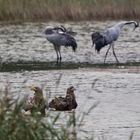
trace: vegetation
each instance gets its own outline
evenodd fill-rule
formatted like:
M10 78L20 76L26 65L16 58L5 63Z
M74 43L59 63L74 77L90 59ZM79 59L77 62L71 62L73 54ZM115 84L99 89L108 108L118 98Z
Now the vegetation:
M0 20L3 21L40 21L57 20L61 21L72 20L76 21L83 20L94 20L115 19L139 19L140 17L140 1L138 0L0 0Z
M81 125L85 116L86 115L97 105L92 106L88 111L82 114L82 116L78 116L79 120L78 119L79 124L77 124L77 119L74 111L72 112L63 112L47 111L46 116L47 117L42 117L41 114L36 113L38 112L33 112L32 114L28 115L23 112L23 108L25 100L25 99L22 100L16 99L11 98L13 97L9 97L10 94L7 86L3 96L3 92L2 94L1 92L2 97L0 99L0 140L25 140L23 139L30 140L77 140L77 133L78 129Z
M84 132L80 127L84 125L84 123L85 116L86 116L99 104L97 103L92 106L85 112L84 112L77 117L76 116L74 111L72 112L63 112L47 111L47 113L45 117L40 114L37 113L39 112L32 112L32 114L28 114L28 115L23 112L24 102L25 104L25 99L22 100L16 99L10 96L9 89L8 91L9 87L7 86L6 85L5 92L0 92L1 96L0 101L0 140L25 140L23 139L30 140L77 140L79 139L77 135L77 133L81 130ZM88 136L88 131L85 131L85 133L87 134L85 138L81 137L79 138L81 139L92 140L95 138ZM132 132L128 140L132 140L133 138L134 133ZM62 112L63 116L60 116ZM104 140L104 137L103 139L100 140Z

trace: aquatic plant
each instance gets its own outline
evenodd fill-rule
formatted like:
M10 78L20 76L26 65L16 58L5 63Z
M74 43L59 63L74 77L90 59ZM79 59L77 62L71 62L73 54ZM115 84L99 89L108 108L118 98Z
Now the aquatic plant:
M79 116L79 120L76 119L78 119L75 114L75 111L69 112L61 112L47 111L47 115L43 118L41 114L38 114L38 112L34 112L31 114L25 114L25 112L23 112L24 102L25 104L25 99L22 99L22 100L18 98L14 99L9 92L8 87L6 87L4 93L0 91L1 96L0 101L0 140L24 140L22 139L31 140L76 140L77 138L77 131L79 127L85 116L88 112L84 113L83 114Z
M41 117L43 116L37 113L39 112L33 112L35 113L29 115L25 114L22 110L24 105L25 99L20 100L19 98L14 99L16 98L11 97L11 96L8 85L7 87L6 85L5 92L0 92L1 96L0 101L0 140L24 140L22 139L31 140L77 140L80 138L77 136L80 128L85 124L83 124L85 117L99 104L97 103L90 107L87 111L80 114L76 117L75 111L69 112L61 112L47 111L47 113L46 117ZM79 139L94 140L94 137L88 136L84 137ZM133 138L134 133L131 133L129 140L132 140ZM88 134L87 131L84 133ZM103 139L105 138L101 139L99 140L105 140ZM94 82L96 82L96 78Z

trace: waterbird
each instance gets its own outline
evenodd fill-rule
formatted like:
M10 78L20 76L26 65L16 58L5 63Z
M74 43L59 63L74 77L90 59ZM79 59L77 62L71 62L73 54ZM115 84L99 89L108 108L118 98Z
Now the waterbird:
M49 104L49 108L52 108L59 111L69 111L73 109L76 109L77 105L78 105L76 99L74 92L76 89L72 86L70 86L67 90L66 96L64 97L61 96L57 97L56 97L53 99L52 100Z
M91 36L93 45L91 46L95 46L95 51L96 49L97 53L100 53L100 51L104 46L109 45L109 47L105 55L104 64L106 60L106 58L111 47L112 47L113 53L114 57L115 56L117 63L119 63L119 61L115 53L114 47L115 45L115 40L116 42L124 26L130 24L134 24L134 29L132 30L135 30L138 26L139 28L139 23L135 21L122 21L120 22L109 28L108 28L105 30L101 32L96 32L92 33L92 35Z
M44 98L43 96L43 92L41 88L36 86L31 86L31 90L34 91L34 96L29 98L28 99L26 102L25 107L24 105L24 110L27 111L29 111L30 109L31 112L38 111L43 115L45 115L45 110L47 107L47 102Z
M61 53L61 46L65 46L66 47L71 46L73 51L75 52L77 48L77 44L75 39L71 34L75 32L69 31L63 26L59 26L53 27L47 26L44 32L44 33L48 41L53 44L54 48L56 52L57 58L57 62L61 62L62 58Z

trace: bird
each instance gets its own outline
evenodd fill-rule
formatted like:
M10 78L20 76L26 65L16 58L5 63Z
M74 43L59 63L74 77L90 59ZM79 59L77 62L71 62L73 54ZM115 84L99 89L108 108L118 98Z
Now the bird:
M71 110L76 108L77 107L77 103L76 98L74 92L76 89L72 86L70 86L67 90L66 97L65 97L68 105L68 109Z
M38 111L43 115L45 115L45 109L46 109L48 105L47 106L47 101L45 100L43 96L43 92L41 88L36 86L32 86L31 89L33 92L34 90L34 96L27 99L29 100L26 100L26 105L25 103L24 109L25 111L29 111L30 110L32 112Z
M91 46L95 46L95 51L96 49L97 53L100 53L100 50L107 45L109 45L109 47L105 55L104 62L105 63L108 53L111 47L112 47L113 52L113 56L114 55L117 62L118 64L119 62L119 61L115 53L114 47L115 45L115 40L116 42L124 26L130 24L134 24L134 29L132 30L135 30L138 26L139 28L139 23L136 21L122 21L120 22L119 22L113 26L101 32L93 32L91 36L93 45Z
M66 96L64 97L61 96L57 97L56 97L53 99L52 100L49 104L49 108L52 108L58 111L71 111L72 109L76 109L78 105L76 99L74 92L76 89L72 86L70 86L67 90Z
M53 44L57 57L57 62L61 62L62 58L61 51L61 46L65 46L66 47L71 46L73 51L75 52L77 48L77 43L74 37L71 34L74 32L67 31L67 30L64 26L60 26L59 28L59 26L53 27L48 26L48 28L47 26L44 32L46 38L49 42Z
M59 26L61 27L57 26L56 27L56 28L62 30L60 31L66 32L66 33L71 35L74 36L77 34L77 33L73 31L71 27L67 28L67 29L62 25Z

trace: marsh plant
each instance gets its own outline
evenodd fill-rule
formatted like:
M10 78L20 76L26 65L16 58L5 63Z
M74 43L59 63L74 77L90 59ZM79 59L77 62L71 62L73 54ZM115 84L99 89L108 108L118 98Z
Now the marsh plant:
M10 95L10 94L7 87L4 93L0 92L1 96L0 101L0 140L25 140L23 139L30 140L77 140L77 131L79 126L80 128L85 115L89 113L88 112L84 113L81 115L79 115L79 120L77 123L77 118L75 114L75 111L67 112L51 111L47 110L46 112L46 116L40 116L42 115L37 112L33 112L32 114L26 114L23 110L25 99L13 98Z
M80 131L84 132L84 130L82 130L82 127L86 118L86 116L100 103L97 103L90 107L86 112L82 112L81 114L76 115L76 111L63 112L57 111L47 110L46 113L45 117L40 114L37 112L32 112L32 114L27 114L23 111L24 105L26 98L21 100L22 99L16 98L16 99L10 96L11 95L8 89L8 87L6 87L4 92L0 92L1 97L0 100L0 140L82 140L94 140L94 136L90 136L87 132L85 137L78 136L78 135ZM134 133L133 132L130 136L129 140L132 140L133 138ZM101 138L101 140L105 140L103 139Z
M138 0L0 0L0 20L5 21L27 21L54 20L60 21L71 20L77 21L82 20L93 20L114 19L139 19L140 17L140 1Z
M41 115L34 112L34 113L30 115L25 114L23 111L24 100L20 101L18 100L20 99L10 99L9 97L5 96L0 100L0 140L24 140L22 139L31 140L46 140L50 139L55 140L70 139L71 135L70 137L69 129L64 126L63 125L58 128L55 127L55 125L59 119L60 113L58 113L55 115L53 117L49 111L45 118L45 120ZM68 121L69 126L73 125L74 122L71 123L71 118L72 116L70 114Z

